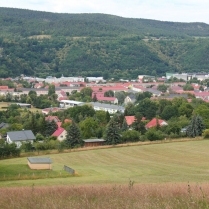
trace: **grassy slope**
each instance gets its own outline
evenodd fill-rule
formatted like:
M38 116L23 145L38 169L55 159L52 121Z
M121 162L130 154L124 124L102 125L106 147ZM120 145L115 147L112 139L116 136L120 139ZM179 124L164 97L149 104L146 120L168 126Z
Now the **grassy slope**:
M174 182L205 182L209 180L208 171L209 173L209 167L208 163L209 155L208 149L209 141L204 140L202 141L195 141L171 143L156 144L150 145L125 147L119 148L102 149L86 151L58 154L50 155L53 161L53 169L59 174L62 169L64 164L69 166L75 169L78 175L70 178L64 178L29 180L1 181L1 186L28 185L34 184L39 185L61 185L70 184L117 183L127 183L130 179L138 183L151 183ZM0 167L1 171L0 173L1 177L7 172L5 167L13 166L14 164L25 169L22 165L27 163L26 158L17 158L15 159L1 160ZM14 175L19 175L23 170L18 169L12 171Z

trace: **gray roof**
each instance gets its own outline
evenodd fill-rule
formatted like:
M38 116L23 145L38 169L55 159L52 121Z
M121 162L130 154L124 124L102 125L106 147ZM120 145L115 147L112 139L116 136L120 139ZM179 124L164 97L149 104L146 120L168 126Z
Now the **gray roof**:
M102 139L86 139L82 141L87 142L103 142L107 140Z
M7 132L7 134L11 141L22 141L31 140L35 140L36 138L31 130L24 130L20 131L15 131Z
M50 158L46 157L29 157L27 158L30 163L33 164L52 164L52 160Z

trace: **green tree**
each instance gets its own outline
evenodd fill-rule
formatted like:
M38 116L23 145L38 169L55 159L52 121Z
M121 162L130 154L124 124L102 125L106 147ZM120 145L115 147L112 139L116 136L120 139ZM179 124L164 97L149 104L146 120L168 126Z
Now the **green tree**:
M178 116L178 111L177 107L176 107L172 105L169 105L165 106L165 107L163 111L160 116L164 119L167 120L171 119L170 118Z
M160 84L157 86L157 90L158 90L164 93L167 91L168 87L168 86L164 84Z
M105 98L106 97L114 97L114 92L111 90L107 91L104 93Z
M48 137L52 135L57 129L58 127L55 121L53 120L51 121L46 121L46 125L45 136Z
M140 135L138 131L134 130L128 130L122 133L122 141L125 142L135 142L140 140Z
M48 88L48 96L53 96L51 95L55 94L55 85L50 84Z
M82 138L87 139L93 137L95 137L97 134L97 130L99 126L98 127L98 122L93 118L91 117L89 117L79 123L80 131L81 129Z
M191 120L191 122L187 129L187 134L190 138L191 137L201 136L204 129L204 126L202 118L198 115L194 115Z
M108 124L105 131L105 137L104 137L106 141L107 145L108 144L114 145L117 144L121 142L121 137L119 133L119 128L117 122L112 118Z
M69 127L68 126L66 139L67 145L71 148L73 148L77 146L82 146L83 144L83 142L81 138L81 133L79 128L75 123L73 120L71 124Z
M89 87L84 87L80 92L80 93L82 96L83 97L87 96L91 97L92 95L93 90Z
M137 106L135 106L135 111L140 113L145 117L147 118L145 119L150 119L150 120L156 116L156 113L158 109L158 106L156 102L149 99L150 98L147 98L143 99L143 100L139 102Z

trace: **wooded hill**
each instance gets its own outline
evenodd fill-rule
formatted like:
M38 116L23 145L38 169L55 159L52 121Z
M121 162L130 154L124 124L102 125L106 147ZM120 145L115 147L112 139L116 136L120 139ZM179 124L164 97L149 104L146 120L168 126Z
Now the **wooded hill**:
M179 72L209 72L209 25L202 23L185 23L167 22L143 19L124 18L116 16L103 14L61 14L18 9L0 8L0 77L16 76L21 74L41 76L54 75L58 77L62 75L69 76L103 76L107 78L113 77L118 78L136 78L138 74L163 75L168 71Z

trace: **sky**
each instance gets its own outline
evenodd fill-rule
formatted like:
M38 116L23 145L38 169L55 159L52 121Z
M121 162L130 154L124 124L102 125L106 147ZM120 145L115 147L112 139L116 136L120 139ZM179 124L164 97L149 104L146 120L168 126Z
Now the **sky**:
M0 0L0 7L20 8L34 10L51 12L60 13L100 13L116 15L118 16L132 18L140 18L160 20L164 21L183 22L203 22L209 24L209 0Z

